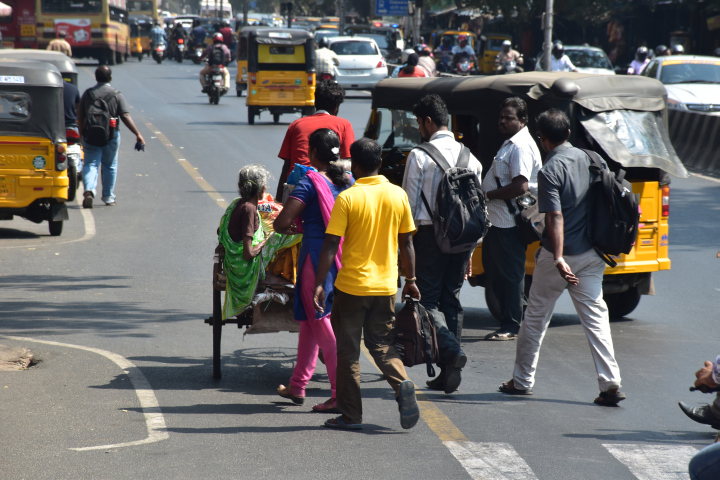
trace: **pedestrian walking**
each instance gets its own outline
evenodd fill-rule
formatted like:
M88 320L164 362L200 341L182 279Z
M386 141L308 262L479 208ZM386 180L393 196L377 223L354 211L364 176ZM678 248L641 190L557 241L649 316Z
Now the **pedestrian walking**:
M133 122L123 95L112 87L110 83L112 79L111 70L108 66L102 65L95 70L96 86L87 89L82 96L78 113L78 127L83 138L82 142L84 151L83 172L84 195L83 208L93 208L93 200L96 195L96 190L98 171L101 165L102 177L102 200L109 206L116 206L116 198L114 191L116 180L119 148L121 138L118 121L118 117L136 137L136 149L144 148L145 143L142 136ZM99 130L104 130L107 137L106 142L98 141L97 134ZM109 117L109 125L103 127L97 119ZM89 118L88 111L93 107L93 115Z
M422 295L421 303L432 316L436 328L440 358L440 374L434 379L427 382L429 388L451 393L459 387L461 380L461 369L465 366L467 359L460 346L462 334L463 310L459 299L459 295L473 250L460 253L443 253L435 240L433 221L434 212L429 211L423 201L423 195L431 209L435 208L438 188L444 172L426 151L415 147L408 156L402 186L406 192L417 231L412 240L416 256L416 267L417 285ZM464 145L456 141L453 133L448 130L449 115L445 103L438 95L427 95L413 106L413 113L416 117L422 138L438 150L451 168L456 166ZM468 167L480 178L483 165L470 153Z
M513 378L499 387L501 392L517 395L532 395L540 348L557 300L566 288L570 294L590 345L597 373L600 395L593 401L601 405L615 405L626 398L619 390L621 386L620 371L615 358L607 308L602 296L602 283L605 264L593 248L588 235L588 193L591 179L589 168L591 161L587 154L569 144L570 122L565 113L555 108L541 114L537 121L542 147L548 154L538 176L538 192L539 210L546 213L546 228L543 234L542 245L536 255L536 264L526 312L519 331Z
M524 289L526 246L521 237L515 217L516 209L515 199L529 191L537 196L537 175L541 165L541 157L538 148L527 127L527 105L520 97L509 97L502 104L498 126L499 133L506 139L499 150L482 184L491 225L483 241L482 252L482 261L485 273L485 286L496 299L500 314L500 329L486 336L486 340L512 340L517 337L526 301Z
M57 32L58 38L52 40L48 45L46 49L47 50L60 52L70 57L72 56L72 49L70 44L66 39L67 35L67 31L61 30Z
M294 312L294 319L300 323L296 364L288 386L280 385L277 391L280 396L291 399L296 404L304 404L305 389L315 370L319 349L322 349L331 388L331 399L311 407L315 411L326 411L337 412L336 397L336 369L337 363L336 342L330 319L330 314L333 298L333 286L340 267L341 249L323 282L328 313L315 312L313 295L321 247L324 241L326 228L337 196L351 186L352 180L343 167L335 163L339 160L340 140L336 133L329 129L319 129L309 136L309 155L311 164L317 171L310 171L297 183L273 225L275 232L292 234L297 232L296 220L299 216L302 221L302 242L298 258Z
M315 103L316 113L296 120L289 126L282 144L278 157L284 160L282 171L278 184L276 199L283 199L283 184L293 170L295 164L310 166L310 162L308 154L308 139L310 134L321 128L328 128L334 131L340 139L340 158L345 159L349 158L350 154L349 148L355 139L351 123L346 119L338 117L339 108L344 99L345 92L341 86L332 80L324 80L317 83L315 94Z
M352 172L356 184L338 195L327 229L319 260L314 293L315 308L320 314L324 312L326 295L323 283L334 262L343 236L342 267L335 282L331 321L337 344L337 406L342 415L324 422L327 427L345 429L361 429L363 417L360 384L360 341L363 334L365 345L385 378L394 390L400 413L401 426L406 429L412 428L419 420L419 410L415 395L415 386L408 378L401 359L392 343L398 271L398 247L402 258L406 279L402 294L420 300L420 293L415 283L415 259L412 238L415 227L406 194L402 189L389 183L378 171L381 164L382 146L367 138L362 138L351 145Z

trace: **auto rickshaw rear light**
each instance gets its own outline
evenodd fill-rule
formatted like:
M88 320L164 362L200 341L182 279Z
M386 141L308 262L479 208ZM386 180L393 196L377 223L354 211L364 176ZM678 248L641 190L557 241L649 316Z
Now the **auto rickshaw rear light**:
M257 80L257 79L256 75L250 75L250 83L252 84L256 84Z
M382 27L382 23L380 22L375 22L374 25L376 27Z
M662 187L662 195L661 199L662 211L661 213L663 217L669 217L669 203L670 187L666 185Z
M314 82L314 76L312 75L308 75L307 82L308 80L308 86L312 86Z
M65 153L66 149L64 145L61 144L56 147L56 151L60 154L61 154Z
M66 150L65 145L61 144L56 146L55 165L55 169L58 171L63 171L67 169L67 158L65 154Z

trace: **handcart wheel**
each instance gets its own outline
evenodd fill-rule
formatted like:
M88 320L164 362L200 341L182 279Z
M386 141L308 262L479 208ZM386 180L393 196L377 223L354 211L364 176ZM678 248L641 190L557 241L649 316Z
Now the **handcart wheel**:
M218 379L222 378L221 367L221 348L222 322L221 290L216 289L213 285L213 378Z

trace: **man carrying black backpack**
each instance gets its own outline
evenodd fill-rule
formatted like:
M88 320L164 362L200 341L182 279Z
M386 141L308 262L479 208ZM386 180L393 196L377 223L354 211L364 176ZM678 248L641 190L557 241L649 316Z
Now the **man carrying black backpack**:
M77 114L79 131L81 135L84 152L83 178L84 190L83 208L92 208L95 195L99 168L102 164L102 200L109 206L116 206L116 200L114 192L116 177L120 136L118 119L120 119L136 137L136 149L144 149L145 142L135 125L130 115L123 95L109 84L112 80L111 69L103 64L96 69L95 74L97 85L86 90L82 96Z
M428 152L426 143L412 150L408 156L402 185L407 194L414 221L418 228L413 240L416 257L416 267L417 285L422 295L420 302L432 316L436 329L440 359L438 365L442 371L435 379L426 382L430 388L451 393L457 389L461 380L460 372L468 360L460 347L462 332L463 310L459 300L459 293L465 278L474 246L458 253L444 253L437 241L433 219L436 208L438 188L444 176L443 170ZM446 105L438 95L427 95L414 105L413 112L417 119L423 140L432 146L428 148L435 155L441 155L440 162L445 161L450 168L457 167L460 159L464 157L468 169L476 174L475 184L479 187L479 180L482 170L480 162L460 143L456 141L452 132L447 129L449 117Z
M201 59L208 59L207 65L200 71L200 82L203 88L202 92L207 94L206 85L206 77L212 70L212 66L218 66L222 69L224 81L224 89L229 89L230 83L230 76L229 71L226 67L231 61L231 54L228 48L223 43L223 36L220 32L213 35L213 45L208 46L201 56Z
M605 406L613 406L627 397L619 391L621 384L620 371L615 357L607 307L603 299L602 284L606 264L595 250L588 231L592 173L590 169L591 159L584 151L574 147L568 141L570 134L570 121L565 113L555 108L541 114L537 121L541 145L548 154L538 174L538 196L539 210L546 213L546 226L538 253L526 311L519 330L513 378L500 386L500 391L511 395L532 395L541 344L550 321L556 301L567 288L572 299L589 343L595 364L600 394L593 402Z

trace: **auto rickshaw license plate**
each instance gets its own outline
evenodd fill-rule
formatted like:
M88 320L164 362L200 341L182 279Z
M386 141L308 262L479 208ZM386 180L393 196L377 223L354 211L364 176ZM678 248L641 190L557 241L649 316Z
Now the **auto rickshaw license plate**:
M13 188L14 184L9 177L0 177L0 198L5 197L9 197L13 195Z
M271 99L274 100L285 100L289 99L289 97L288 92L272 92Z

